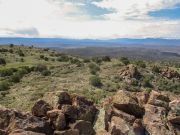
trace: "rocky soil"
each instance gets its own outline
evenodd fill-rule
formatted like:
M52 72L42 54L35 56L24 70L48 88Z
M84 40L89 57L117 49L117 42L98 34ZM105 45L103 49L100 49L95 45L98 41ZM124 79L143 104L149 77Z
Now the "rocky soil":
M169 96L156 91L152 91L151 93L143 92L131 92L120 90L114 96L106 98L103 103L101 107L96 107L93 102L90 101L81 96L74 94L68 94L67 92L61 91L53 93L53 92L46 93L43 98L37 101L32 108L31 112L27 113L18 111L13 109L8 109L1 106L0 109L0 135L96 135L94 134L101 135L180 135L180 99L170 99Z

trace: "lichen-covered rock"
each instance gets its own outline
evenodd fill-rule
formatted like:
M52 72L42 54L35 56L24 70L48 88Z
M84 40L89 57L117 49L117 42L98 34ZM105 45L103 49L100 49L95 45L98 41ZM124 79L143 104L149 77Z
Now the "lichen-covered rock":
M151 135L155 135L159 134L164 135L174 135L174 132L169 130L166 124L166 120L165 122L167 111L164 107L160 107L148 104L145 107L145 114L143 118L143 121L145 125L146 129Z
M63 105L61 109L62 113L64 113L65 114L67 119L68 119L69 122L72 122L78 119L78 111L77 107L70 105Z
M171 123L180 125L180 100L175 100L169 103L170 110L171 109L168 114L168 119L170 123L171 121Z
M80 135L78 130L76 129L68 129L70 130L60 131L56 131L55 130L54 135Z
M140 106L144 106L148 101L149 97L149 93L144 91L142 92L138 92L136 95L138 102L138 103Z
M79 120L69 126L73 129L77 129L78 130L80 135L95 135L95 132L91 123L87 121L81 120Z
M60 131L65 129L66 127L66 120L65 115L60 111L62 110L58 110L56 109L57 110L52 110L47 112L47 116L49 117L51 124L52 122L53 127L55 130L59 130Z
M149 98L148 103L149 104L161 107L166 107L164 108L168 109L170 100L168 96L164 94L158 93L160 92L152 91Z
M8 133L10 133L15 130L20 129L27 131L30 131L39 133L43 133L49 135L47 134L52 134L52 130L50 126L49 127L49 123L45 121L45 120L38 117L32 116L27 114L23 114L15 112L15 116L12 120L7 129Z
M112 135L128 135L129 131L130 130L128 125L124 120L119 117L113 116L111 119L111 123L109 124L110 128L109 126L109 131L111 134Z
M64 104L71 104L71 98L69 94L67 92L63 91L58 91L56 92L49 92L44 95L43 100L50 104L52 106L54 107L52 108L57 108L61 109L61 106Z
M13 118L14 116L15 118L15 112L13 110L7 109L3 107L1 107L0 110L0 129L5 130L6 130L9 125L11 122Z
M147 135L147 133L144 127L143 126L141 119L136 119L133 124L133 131L135 135Z
M34 116L41 117L45 117L48 110L49 111L53 109L48 103L47 103L43 100L38 100L34 105L31 110L31 111Z
M139 106L138 103L137 98L130 95L128 92L124 91L120 90L122 91L118 91L113 97L113 98L112 102L113 106L122 111L131 115L133 115L138 118L142 118L142 117L144 114L144 108Z
M8 135L46 135L43 133L38 133L30 131L18 130L16 130L12 132Z
M92 106L93 104L93 102L86 99L85 97L76 95L72 95L72 105L77 107L84 106Z

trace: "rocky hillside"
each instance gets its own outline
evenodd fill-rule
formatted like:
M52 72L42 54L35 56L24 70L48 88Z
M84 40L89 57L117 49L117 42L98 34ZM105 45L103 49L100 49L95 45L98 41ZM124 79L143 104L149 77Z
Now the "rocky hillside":
M93 57L86 58L68 55L53 50L22 46L16 46L12 45L0 46L0 135L72 135L152 135L179 135L179 131L180 103L179 99L180 89L180 65L179 61L150 61L131 59L125 57L113 58L109 56Z
M144 92L131 93L126 91L120 90L114 96L106 98L103 103L101 107L96 107L93 102L89 101L85 97L79 96L75 94L68 94L67 92L61 91L54 93L47 93L43 98L38 100L33 106L30 112L25 113L12 109L8 109L0 106L0 134L3 135L96 135L163 135L180 135L180 99L171 99L165 94L154 91L150 93ZM102 116L100 111L105 112Z

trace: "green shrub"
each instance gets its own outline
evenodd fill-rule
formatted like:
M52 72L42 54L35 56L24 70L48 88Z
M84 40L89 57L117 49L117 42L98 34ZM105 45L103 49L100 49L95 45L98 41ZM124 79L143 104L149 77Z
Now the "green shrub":
M1 82L0 83L0 91L4 91L9 89L9 83L7 81L3 81Z
M97 65L93 63L90 63L89 65L89 69L91 74L96 74L99 70L100 72L100 67Z
M102 61L108 62L112 61L111 60L110 56L103 56L102 59Z
M17 52L19 56L24 57L25 56L22 50L19 49Z
M12 53L13 53L13 49L9 49L9 52Z
M90 61L90 59L88 58L84 58L83 61L85 63L89 63Z
M17 73L15 74L10 77L10 81L16 83L20 82L21 76L19 73Z
M145 87L152 88L153 87L151 83L149 77L148 79L147 77L143 79L142 86Z
M120 60L124 65L126 65L130 64L130 63L129 59L125 57L121 57Z
M0 70L0 77L3 77L10 76L15 72L18 70L13 68L10 68L6 69Z
M14 48L14 44L13 44L8 45L12 48L13 46Z
M40 55L40 59L44 59L44 55Z
M0 58L0 65L6 65L6 60L4 58Z
M24 62L24 59L22 58L19 60L22 62Z
M45 70L40 73L44 76L48 76L52 74L51 73L49 70Z
M94 57L93 56L92 61L98 64L102 63L102 58L98 57Z
M101 87L102 85L102 83L100 77L96 76L92 76L91 78L90 76L90 84L95 87Z
M67 56L65 55L63 55L59 57L58 56L57 61L62 62L67 62L71 59Z
M146 63L143 61L140 60L136 62L136 65L142 68L146 68Z
M44 57L44 60L47 61L50 59L48 57Z
M160 67L159 67L155 65L152 67L152 71L155 73L160 73Z
M34 67L34 71L38 71L41 72L45 70L47 70L47 66L45 65L40 64Z

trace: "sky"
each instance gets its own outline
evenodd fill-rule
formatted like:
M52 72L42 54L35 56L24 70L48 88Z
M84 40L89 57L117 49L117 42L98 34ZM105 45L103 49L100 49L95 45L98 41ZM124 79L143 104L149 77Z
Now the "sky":
M180 0L0 0L0 37L51 37L82 39L105 39L128 38L167 38L180 39Z

